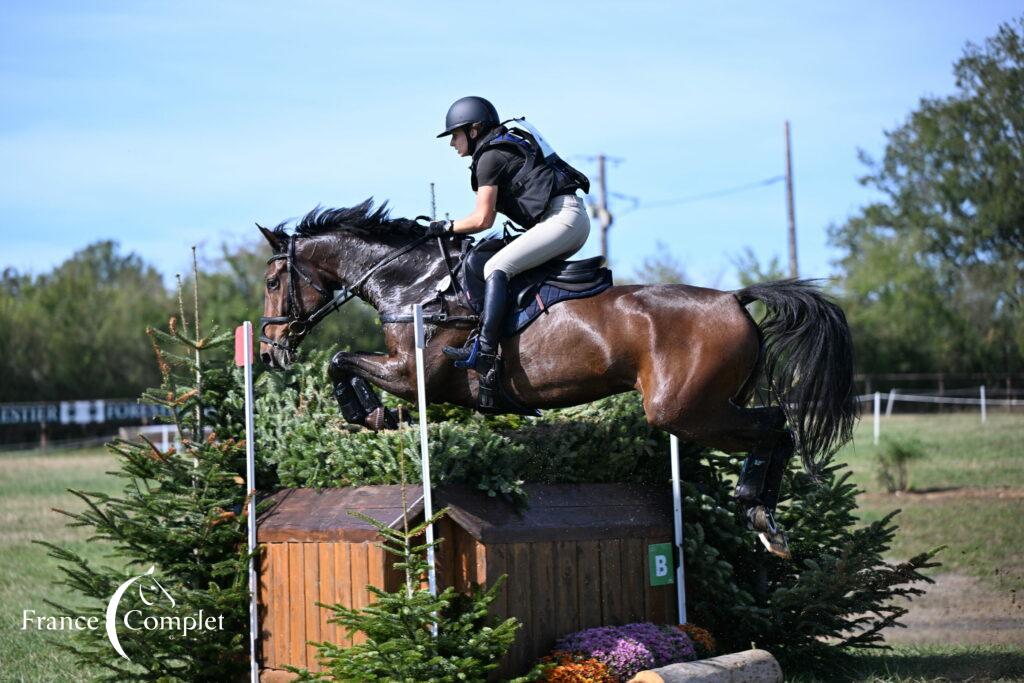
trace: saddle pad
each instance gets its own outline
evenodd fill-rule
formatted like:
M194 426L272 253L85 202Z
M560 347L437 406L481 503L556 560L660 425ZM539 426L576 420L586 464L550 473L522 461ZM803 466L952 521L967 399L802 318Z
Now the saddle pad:
M533 297L522 307L514 306L506 318L502 337L509 337L519 334L551 306L562 301L584 298L596 295L613 285L611 271L605 269L599 282L591 288L579 291L572 291L560 288L555 284L548 282L542 283L536 291L537 295ZM540 302L536 301L539 296Z

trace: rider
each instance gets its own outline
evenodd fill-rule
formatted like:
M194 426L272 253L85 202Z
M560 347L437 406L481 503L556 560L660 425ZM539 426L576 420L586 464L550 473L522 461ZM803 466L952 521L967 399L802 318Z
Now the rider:
M479 334L462 348L446 347L443 352L456 359L456 367L475 368L479 377L478 408L483 411L502 412L500 388L500 358L497 354L503 320L508 310L508 281L518 274L554 259L568 257L582 248L589 234L590 222L583 200L576 193L577 189L589 190L589 182L585 176L552 153L546 155L535 137L517 128L511 130L501 123L495 107L486 99L472 96L462 98L453 103L447 112L444 131L437 137L452 136L450 144L461 157L471 157L470 174L471 186L477 195L475 209L466 218L431 222L427 233L434 235L476 233L493 227L496 212L500 212L527 231L490 257L484 266L485 292Z

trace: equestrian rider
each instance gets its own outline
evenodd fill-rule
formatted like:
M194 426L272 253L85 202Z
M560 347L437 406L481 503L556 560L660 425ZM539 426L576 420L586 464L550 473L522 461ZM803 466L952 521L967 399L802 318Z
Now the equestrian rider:
M508 282L518 274L557 258L566 258L582 248L589 234L590 222L583 200L576 193L577 189L589 190L589 182L585 176L552 153L545 155L535 137L517 128L511 130L502 124L494 106L486 99L471 96L462 98L453 103L447 112L444 131L437 137L452 136L450 144L460 157L471 157L470 174L471 186L477 195L475 209L463 219L431 222L427 233L432 235L471 234L492 228L498 211L527 231L498 251L484 264L485 294L479 332L464 348L446 347L444 352L455 359L457 367L474 367L479 376L478 407L482 412L504 412L500 383L500 359L498 349L503 321L508 309Z

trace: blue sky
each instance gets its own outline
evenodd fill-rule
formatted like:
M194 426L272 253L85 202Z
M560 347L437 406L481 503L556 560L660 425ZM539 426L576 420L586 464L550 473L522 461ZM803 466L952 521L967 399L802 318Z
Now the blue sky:
M784 170L783 120L792 122L799 254L803 276L827 276L836 253L827 247L827 225L842 221L871 196L858 182L857 148L880 154L886 130L897 126L922 97L953 91L952 65L968 41L979 42L1023 10L1020 2L695 3L673 2L511 3L25 2L6 0L0 7L0 224L4 246L0 265L41 273L96 239L114 238L171 277L188 266L192 243L213 257L220 243L252 239L254 221L272 223L300 215L315 205L348 206L370 196L390 200L395 214L412 216L429 210L429 182L436 182L439 210L460 217L473 207L465 161L435 137L450 101L469 93L491 98L503 116L527 114L564 158L594 177L586 157L601 152L623 160L609 169L609 189L651 203L720 190L778 175ZM626 274L664 244L696 284L733 287L735 255L749 246L762 261L787 255L784 185L777 185L679 206L623 211L610 234L613 265ZM596 228L582 256L599 249Z

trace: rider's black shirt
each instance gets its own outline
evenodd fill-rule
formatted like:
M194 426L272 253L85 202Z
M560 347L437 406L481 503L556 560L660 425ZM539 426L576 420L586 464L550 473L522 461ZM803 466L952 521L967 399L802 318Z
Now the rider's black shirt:
M522 167L524 162L523 157L512 152L500 149L490 149L483 152L477 162L477 176L478 186L497 186L499 193L508 186L517 173Z

